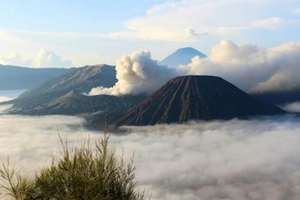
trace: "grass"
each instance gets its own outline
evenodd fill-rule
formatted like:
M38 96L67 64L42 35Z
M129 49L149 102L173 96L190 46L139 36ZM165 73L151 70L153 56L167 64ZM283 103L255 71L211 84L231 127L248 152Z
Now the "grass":
M62 146L62 151L59 157L53 156L51 165L38 171L33 178L23 175L10 163L9 158L0 168L0 180L1 193L4 193L12 199L19 200L141 200L145 199L143 192L136 191L136 185L134 172L133 159L129 163L125 163L123 156L118 158L114 148L110 147L108 141L110 137L105 134L103 139L95 143L95 146L92 146L89 139L84 140L78 147L68 148L68 144L60 139Z

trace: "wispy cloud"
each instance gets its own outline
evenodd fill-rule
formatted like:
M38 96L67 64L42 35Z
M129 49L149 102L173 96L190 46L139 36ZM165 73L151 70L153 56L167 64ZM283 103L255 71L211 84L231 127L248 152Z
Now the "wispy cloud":
M300 14L300 8L298 9L296 9L291 12L294 14Z
M141 16L130 20L125 24L128 31L124 31L129 35L140 39L157 40L163 40L184 41L188 39L184 33L190 27L196 32L207 32L221 39L229 34L232 36L246 30L251 30L255 27L264 28L274 28L285 22L285 18L269 16L266 13L278 14L275 11L274 2L268 1L237 1L233 0L224 2L225 1L204 2L206 1L191 1L179 0L177 1L170 1L154 6L147 11L146 16ZM282 2L276 1L276 7L279 6L285 7ZM270 9L274 9L274 13L270 12ZM259 11L256 7L260 7ZM256 14L252 15L254 11Z
M284 20L282 18L276 17L272 17L270 18L259 20L257 20L253 22L251 22L251 25L263 28L271 29L275 29L277 28L284 23Z
M173 48L175 49L181 46L190 46L199 47L199 50L205 51L209 49L211 45L222 39L229 39L238 42L243 42L247 41L256 43L265 46L269 46L288 41L299 40L299 36L297 34L300 30L298 15L298 10L299 6L296 1L292 0L281 1L279 0L240 0L242 1L232 0L225 1L219 0L212 1L194 0L171 0L160 3L137 15L130 18L120 19L113 29L96 28L77 30L79 29L57 28L47 29L47 27L40 27L37 32L32 28L16 30L7 28L0 29L0 52L8 57L7 52L20 52L17 50L22 49L21 55L28 53L25 57L27 60L36 51L41 48L52 49L60 54L66 59L72 57L76 58L76 62L82 65L96 63L114 63L119 56L134 50L143 50L150 46L158 52L160 58L162 58ZM163 51L161 45L167 45ZM124 50L122 53L120 49Z

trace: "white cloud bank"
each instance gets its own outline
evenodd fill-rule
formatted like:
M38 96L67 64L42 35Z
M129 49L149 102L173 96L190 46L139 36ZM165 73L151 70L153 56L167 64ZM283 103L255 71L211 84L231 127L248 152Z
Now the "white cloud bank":
M213 46L210 53L207 58L202 59L195 57L189 65L180 67L179 70L180 74L216 75L221 77L236 85L244 90L256 92L275 91L285 91L289 90L300 89L300 81L299 77L300 71L299 59L300 55L300 42L290 42L268 48L263 48L249 44L236 44L231 41L223 40L218 44Z
M74 61L70 60L65 60L60 56L55 53L55 52L47 50L48 49L41 48L34 58L31 60L24 60L20 54L14 53L8 56L0 56L0 64L6 65L10 65L23 66L37 68L68 68L75 67Z
M279 118L255 119L247 121L233 120L225 122L216 121L212 122L193 122L182 125L163 125L144 127L129 128L127 135L112 135L110 141L117 146L119 154L123 148L127 159L135 152L136 177L140 188L145 188L147 196L152 192L152 200L205 200L210 199L225 200L300 200L300 159L299 155L300 149L299 143L300 139L300 120L291 116L286 116ZM59 139L57 135L57 125L62 136L67 135L70 146L77 143L88 135L94 140L102 137L101 133L84 129L82 120L76 117L56 116L37 117L15 116L0 116L0 130L1 134L0 147L0 158L3 162L9 154L11 160L21 163L27 171L34 173L33 169L38 168L46 164L50 164L51 156L51 151L55 154L59 153Z
M14 53L10 54L10 55L6 57L4 56L0 56L0 64L5 65L21 65L19 64L23 63L22 59L20 55L16 53Z
M37 55L32 62L32 66L36 68L47 67L49 67L54 68L52 67L59 68L69 68L74 67L73 62L70 60L63 60L62 57L51 51L49 51L45 49L40 49L40 50Z
M219 76L232 83L247 92L255 92L286 91L300 89L300 81L299 77L300 71L299 59L300 55L300 42L290 42L268 48L259 47L248 43L237 44L228 40L223 40L218 44L214 45L211 50L209 55L205 58L201 58L197 57L193 58L191 63L185 66L181 65L175 70L159 64L151 58L150 53L145 51L135 52L124 56L118 60L116 68L118 81L114 87L110 88L97 87L91 90L90 95L107 94L115 95L136 94L144 93L149 94L155 91L173 77L180 75L208 75Z

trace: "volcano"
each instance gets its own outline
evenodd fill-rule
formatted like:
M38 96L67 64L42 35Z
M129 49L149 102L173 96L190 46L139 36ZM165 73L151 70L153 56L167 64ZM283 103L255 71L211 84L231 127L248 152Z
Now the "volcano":
M234 118L241 118L260 115L271 115L284 114L284 111L277 107L260 101L249 95L230 83L219 77L209 76L183 76L174 78L139 104L124 112L107 116L108 123L115 126L128 125L132 125L136 126L145 125L151 125L165 123L181 123L190 120L228 120Z

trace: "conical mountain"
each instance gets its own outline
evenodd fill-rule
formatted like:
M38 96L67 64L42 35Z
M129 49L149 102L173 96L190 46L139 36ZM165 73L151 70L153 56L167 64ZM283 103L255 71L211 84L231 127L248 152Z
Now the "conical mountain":
M206 55L191 47L184 47L186 48L181 48L176 51L161 61L161 64L166 65L169 67L176 67L179 65L185 65L191 63L191 59L195 57L195 56L199 56L201 58L205 58L206 56Z
M258 115L271 115L282 114L285 112L272 105L257 100L228 82L219 77L207 76L182 76L171 80L153 94L137 105L123 113L121 113L108 117L110 124L118 126L125 125L152 125L162 123L176 123L185 122L192 119L205 120L212 120L221 119L226 120L238 117L244 117Z

